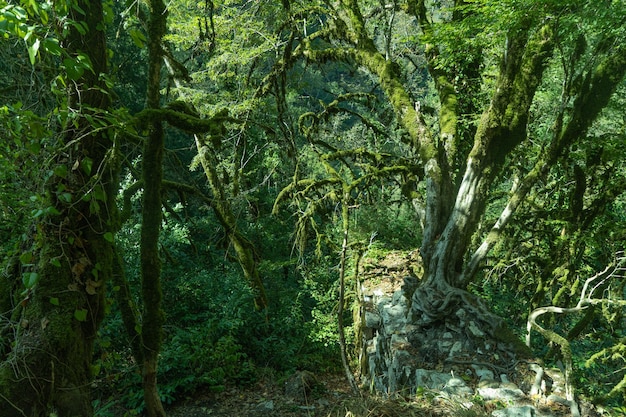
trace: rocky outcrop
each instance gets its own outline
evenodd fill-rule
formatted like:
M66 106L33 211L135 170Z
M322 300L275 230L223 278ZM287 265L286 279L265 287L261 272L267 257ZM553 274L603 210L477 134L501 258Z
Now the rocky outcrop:
M460 307L452 317L425 325L411 317L410 297L418 281L409 265L413 262L410 254L401 255L393 254L393 259L386 258L372 265L364 264L362 291L363 301L360 314L361 332L361 375L363 384L372 390L389 395L411 395L428 390L439 398L457 401L470 407L475 401L492 401L503 405L493 412L492 416L527 416L546 417L556 415L552 410L562 407L569 411L569 404L564 398L558 370L552 372L553 377L538 363L518 357L512 348L486 335L471 315Z

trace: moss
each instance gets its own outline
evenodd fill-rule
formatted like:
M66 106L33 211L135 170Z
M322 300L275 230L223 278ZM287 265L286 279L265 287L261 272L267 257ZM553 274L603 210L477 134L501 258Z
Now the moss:
M494 333L496 339L509 347L515 353L518 358L528 359L533 357L533 352L503 321Z
M201 119L192 114L175 110L168 108L159 109L151 108L147 108L136 114L135 119L138 126L143 128L154 121L164 121L175 127L192 134L208 133L217 134L222 133L224 122L229 121L234 122L238 122L237 120L228 116L227 113L221 112L210 118L206 119Z

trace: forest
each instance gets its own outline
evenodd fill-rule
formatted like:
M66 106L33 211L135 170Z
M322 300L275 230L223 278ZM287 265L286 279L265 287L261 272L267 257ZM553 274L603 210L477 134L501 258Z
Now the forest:
M626 1L617 0L0 0L0 417L351 416L626 416ZM512 385L518 397L489 396ZM287 404L271 396L293 394ZM231 411L212 409L229 400Z

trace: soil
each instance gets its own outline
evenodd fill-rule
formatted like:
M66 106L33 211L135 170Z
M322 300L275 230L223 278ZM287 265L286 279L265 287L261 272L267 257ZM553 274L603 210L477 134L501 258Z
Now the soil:
M351 394L349 386L343 375L326 374L317 376L318 384L309 395L295 398L286 394L284 384L270 377L262 379L252 386L244 387L230 387L222 392L216 393L208 391L197 392L192 398L181 402L168 409L168 417L264 417L268 416L277 417L310 417L329 416L337 406L355 396Z

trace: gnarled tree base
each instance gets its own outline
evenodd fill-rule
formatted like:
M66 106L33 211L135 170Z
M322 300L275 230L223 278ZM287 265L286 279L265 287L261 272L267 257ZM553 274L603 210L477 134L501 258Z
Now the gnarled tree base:
M496 375L513 373L520 360L530 358L530 353L523 343L508 329L501 318L491 313L482 300L463 290L451 288L445 295L430 288L421 287L416 289L412 297L401 290L375 298L366 313L363 347L363 371L366 382L373 389L390 395L402 392L414 392L419 387L425 370L449 371L459 364L475 364L492 369Z

